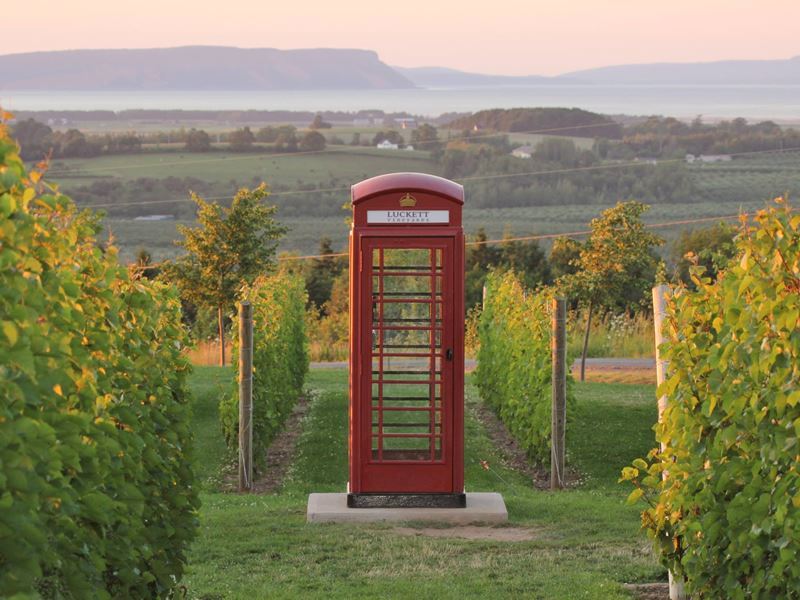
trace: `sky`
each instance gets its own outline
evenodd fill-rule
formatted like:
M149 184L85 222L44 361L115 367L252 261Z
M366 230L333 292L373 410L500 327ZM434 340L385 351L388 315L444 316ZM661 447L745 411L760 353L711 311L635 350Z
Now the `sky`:
M615 64L707 61L729 59L779 59L800 55L800 0L599 0L405 0L401 2L354 0L227 0L223 2L171 0L15 0L2 6L3 33L0 37L0 54L84 48L139 48L190 45L218 45L288 49L318 47L372 49L390 66L444 66L474 72L514 75L554 75L575 70Z

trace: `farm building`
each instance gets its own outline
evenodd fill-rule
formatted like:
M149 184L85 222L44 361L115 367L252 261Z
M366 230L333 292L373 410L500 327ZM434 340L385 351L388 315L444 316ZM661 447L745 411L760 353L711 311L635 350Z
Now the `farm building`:
M727 162L732 160L732 156L727 154L719 155L698 155L686 154L686 162L688 163L701 162L706 163Z
M529 145L524 145L515 149L510 153L517 158L527 159L531 158L534 151L533 147Z

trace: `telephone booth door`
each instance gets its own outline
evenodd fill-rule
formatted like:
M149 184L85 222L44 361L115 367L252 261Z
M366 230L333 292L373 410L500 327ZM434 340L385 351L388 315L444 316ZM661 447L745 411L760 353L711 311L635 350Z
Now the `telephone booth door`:
M374 228L356 212L351 240L351 313L350 492L348 499L349 506L463 506L463 234L460 227L460 203L453 209L453 201L420 191L420 185L439 178L414 174L384 176L383 183L395 184L365 203L365 209L397 206L401 198L408 205L413 183L414 201L440 210L441 218L458 224L457 228L402 222L394 227L381 223ZM375 215L417 213L421 211L372 210Z
M362 489L366 492L417 492L422 489L430 493L451 491L453 460L452 428L453 424L453 320L452 316L453 272L452 264L453 240L446 238L401 239L383 238L363 238L362 245L365 304L370 305L369 326L364 329L362 344L362 419L372 425L362 431L361 446L368 450L362 474Z

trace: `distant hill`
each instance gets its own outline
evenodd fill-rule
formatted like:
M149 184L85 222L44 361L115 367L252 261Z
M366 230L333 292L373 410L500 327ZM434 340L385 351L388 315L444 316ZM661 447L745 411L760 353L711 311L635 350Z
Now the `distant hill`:
M420 67L414 68L392 67L398 72L414 84L421 87L471 87L494 86L519 86L555 84L563 84L573 82L569 78L563 77L557 78L532 75L533 76L514 76L492 75L473 73L442 67Z
M188 46L175 48L76 50L0 55L0 90L49 90L171 91L186 90L209 91L372 89L400 89L404 88L529 86L581 84L747 85L800 84L800 56L785 60L742 60L699 63L663 63L613 66L575 71L554 77L532 76L508 76L473 73L442 67L394 68L382 62L374 51L354 49L312 49L282 50L267 48L248 49L216 46Z
M606 116L575 108L517 108L513 109L494 109L481 111L469 116L454 120L447 126L453 129L470 130L474 129L504 132L544 132L550 129L553 135L583 137L605 137L615 139L621 137L622 126Z
M565 74L559 77L579 79L588 83L603 84L694 84L717 85L750 84L757 85L774 84L800 84L800 55L790 59L780 60L734 60L698 63L660 63L633 65L621 65L576 71Z
M761 85L800 84L800 56L788 59L774 60L734 60L698 63L663 63L620 65L574 71L553 77L532 76L504 76L472 73L441 67L425 67L415 68L393 67L396 71L416 85L422 87L444 87L519 86L579 84L617 84L638 85L642 84L689 85Z
M151 49L78 50L0 55L0 90L195 90L202 91L225 90L267 90L374 89L411 88L415 85L402 75L381 61L374 51L349 49L320 49L280 50L267 48L249 49L209 46L189 46L173 48Z

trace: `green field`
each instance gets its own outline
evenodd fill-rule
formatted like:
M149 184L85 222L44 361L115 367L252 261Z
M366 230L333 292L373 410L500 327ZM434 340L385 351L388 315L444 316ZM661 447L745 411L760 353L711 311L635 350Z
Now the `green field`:
M606 205L575 205L577 206L488 209L464 210L465 231L472 234L480 227L484 227L490 239L501 239L506 232L521 236L585 231L591 219L599 215ZM124 259L131 260L138 248L147 248L157 260L175 256L180 249L174 245L177 223L192 225L190 221L172 221L150 222L108 219L105 226L113 233ZM281 250L307 254L316 252L321 237L332 238L334 248L346 251L348 230L345 220L347 214L343 209L341 216L331 217L310 216L305 218L277 216L290 230L281 246ZM654 205L646 215L646 222L659 223L725 215L737 215L741 210L746 211L763 207L767 197L765 196L750 203L738 204L707 203ZM658 228L657 233L669 241L675 238L681 230L690 226L681 224ZM693 225L699 227L713 225L716 220ZM539 243L548 249L551 241L544 239ZM341 204L348 200L345 192L341 198Z
M733 193L741 194L743 192L754 197L770 198L787 192L797 194L800 190L800 156L795 152L782 155L778 154L747 157L729 162L705 164L693 166L693 172L699 191L722 202Z
M338 209L348 201L350 185L365 178L386 172L415 171L439 174L439 168L426 151L384 151L375 149L334 146L321 153L286 155L215 152L204 154L167 152L56 161L51 168L50 178L82 204L81 186L123 182L127 187L110 201L92 203L105 211L110 204L130 207L141 214L169 214L175 204L164 204L176 200L181 208L176 220L163 222L139 221L113 213L107 220L107 226L114 234L125 260L131 259L139 248L147 248L157 260L176 255L175 228L178 222L191 223L192 207L185 185L198 189L204 197L220 200L231 197L239 185L253 186L264 180L273 188L273 198L279 207L279 219L291 228L280 249L307 254L317 251L320 238L326 236L334 240L334 247L344 248L347 241L346 212ZM645 218L653 223L737 214L760 207L774 196L800 190L800 154L744 157L728 163L691 165L690 172L701 201L690 203L661 203L653 205ZM464 222L468 234L483 226L492 238L501 237L506 231L516 235L536 235L580 231L610 203L596 204L579 197L573 205L469 209L470 190L474 184L467 181ZM667 240L675 237L680 230L691 225L678 225L658 230ZM167 183L168 187L147 191L149 183L136 181L144 177Z
M347 379L345 370L312 370L307 383L314 398L288 479L278 493L266 495L223 494L214 491L215 471L224 452L215 412L221 385L228 386L232 380L229 370L198 367L191 380L195 397L196 467L203 481L200 535L191 548L188 571L183 581L190 599L277 598L421 598L522 597L556 599L630 599L622 583L664 581L667 573L657 564L647 539L639 532L638 510L623 503L629 490L616 483L620 469L652 447L656 410L653 386L576 384L578 405L567 434L568 463L582 474L579 487L563 492L536 491L521 473L505 466L502 457L475 416L477 397L473 385L467 386L466 455L466 485L468 490L502 492L508 508L511 526L532 531L533 540L516 542L399 535L390 525L355 526L305 523L306 497L310 491L344 491L347 475ZM479 466L482 459L491 465L488 471Z
M299 182L311 183L352 182L383 172L410 170L430 171L433 164L427 151L381 150L374 148L352 148L344 146L330 146L325 151L308 154L292 154L212 152L208 153L160 152L105 156L87 159L59 159L51 165L50 179L61 181L65 188L93 181L98 178L116 178L124 181L142 178L190 177L210 182L249 182L255 177L274 185L285 187L296 187Z

